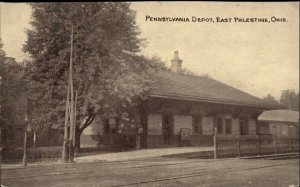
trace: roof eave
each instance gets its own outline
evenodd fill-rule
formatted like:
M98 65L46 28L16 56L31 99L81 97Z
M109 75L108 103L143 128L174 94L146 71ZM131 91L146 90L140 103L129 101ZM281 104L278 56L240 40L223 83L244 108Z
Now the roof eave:
M227 100L221 100L210 98L204 98L185 96L181 96L162 94L150 94L150 97L160 98L175 99L180 100L195 101L211 103L222 104L226 104L230 105L241 106L256 107L264 109L278 109L278 107L269 105L264 105L249 103L236 102Z
M258 119L258 121L262 122L277 123L282 123L295 124L299 124L299 121L290 121L278 120L274 120L262 119Z

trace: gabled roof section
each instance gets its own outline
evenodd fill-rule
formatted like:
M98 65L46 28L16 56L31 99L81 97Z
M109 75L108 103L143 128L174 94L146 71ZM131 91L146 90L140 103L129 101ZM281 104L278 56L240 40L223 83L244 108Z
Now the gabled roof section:
M299 112L295 111L287 110L270 110L262 113L258 118L259 121L274 122L283 122L298 123L299 121Z
M257 107L271 109L279 108L279 106L275 106L268 103L259 98L222 83L211 78L189 75L175 73L168 71L159 71L153 75L153 85L150 91L150 97L170 98L174 99L187 100L192 100L205 102L225 104Z

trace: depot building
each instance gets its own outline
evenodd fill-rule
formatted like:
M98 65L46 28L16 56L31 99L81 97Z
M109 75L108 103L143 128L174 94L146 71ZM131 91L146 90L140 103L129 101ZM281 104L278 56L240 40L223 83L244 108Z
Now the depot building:
M136 109L134 122L131 126L133 136L140 136L136 146L144 148L159 147L190 146L207 146L213 144L213 135L215 130L217 134L236 135L254 135L258 134L258 116L265 110L278 108L278 106L271 105L256 97L218 81L208 77L182 74L182 66L183 60L180 59L177 51L175 51L174 57L171 61L171 71L160 71L152 75L153 83L149 95L149 99L145 101ZM110 134L111 137L120 132L119 129L124 126L116 119L108 119L104 120L99 118L89 127L85 129L81 137L81 145L88 146L86 145L96 144L98 135L103 136Z

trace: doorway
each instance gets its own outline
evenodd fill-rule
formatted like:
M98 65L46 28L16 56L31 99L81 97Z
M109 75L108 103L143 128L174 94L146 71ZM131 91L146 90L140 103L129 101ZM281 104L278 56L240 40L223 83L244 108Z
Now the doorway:
M240 124L239 122L240 128L240 135L248 135L249 133L248 134L249 129L248 131L249 127L248 120L246 119L240 119Z
M164 141L165 146L166 145L170 145L171 143L171 139L173 127L172 122L172 116L170 115L163 115L162 124L162 129Z

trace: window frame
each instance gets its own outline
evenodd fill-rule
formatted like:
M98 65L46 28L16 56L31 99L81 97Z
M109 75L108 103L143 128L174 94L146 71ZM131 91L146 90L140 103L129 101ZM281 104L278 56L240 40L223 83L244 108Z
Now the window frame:
M198 116L192 116L192 133L195 134L203 134L203 117L200 115L196 115Z
M232 119L228 118L226 118L225 121L225 134L232 134ZM229 128L229 133L228 131Z
M221 117L215 117L214 120L214 127L215 127L217 131L216 134L223 134L223 125L224 127L223 118Z

